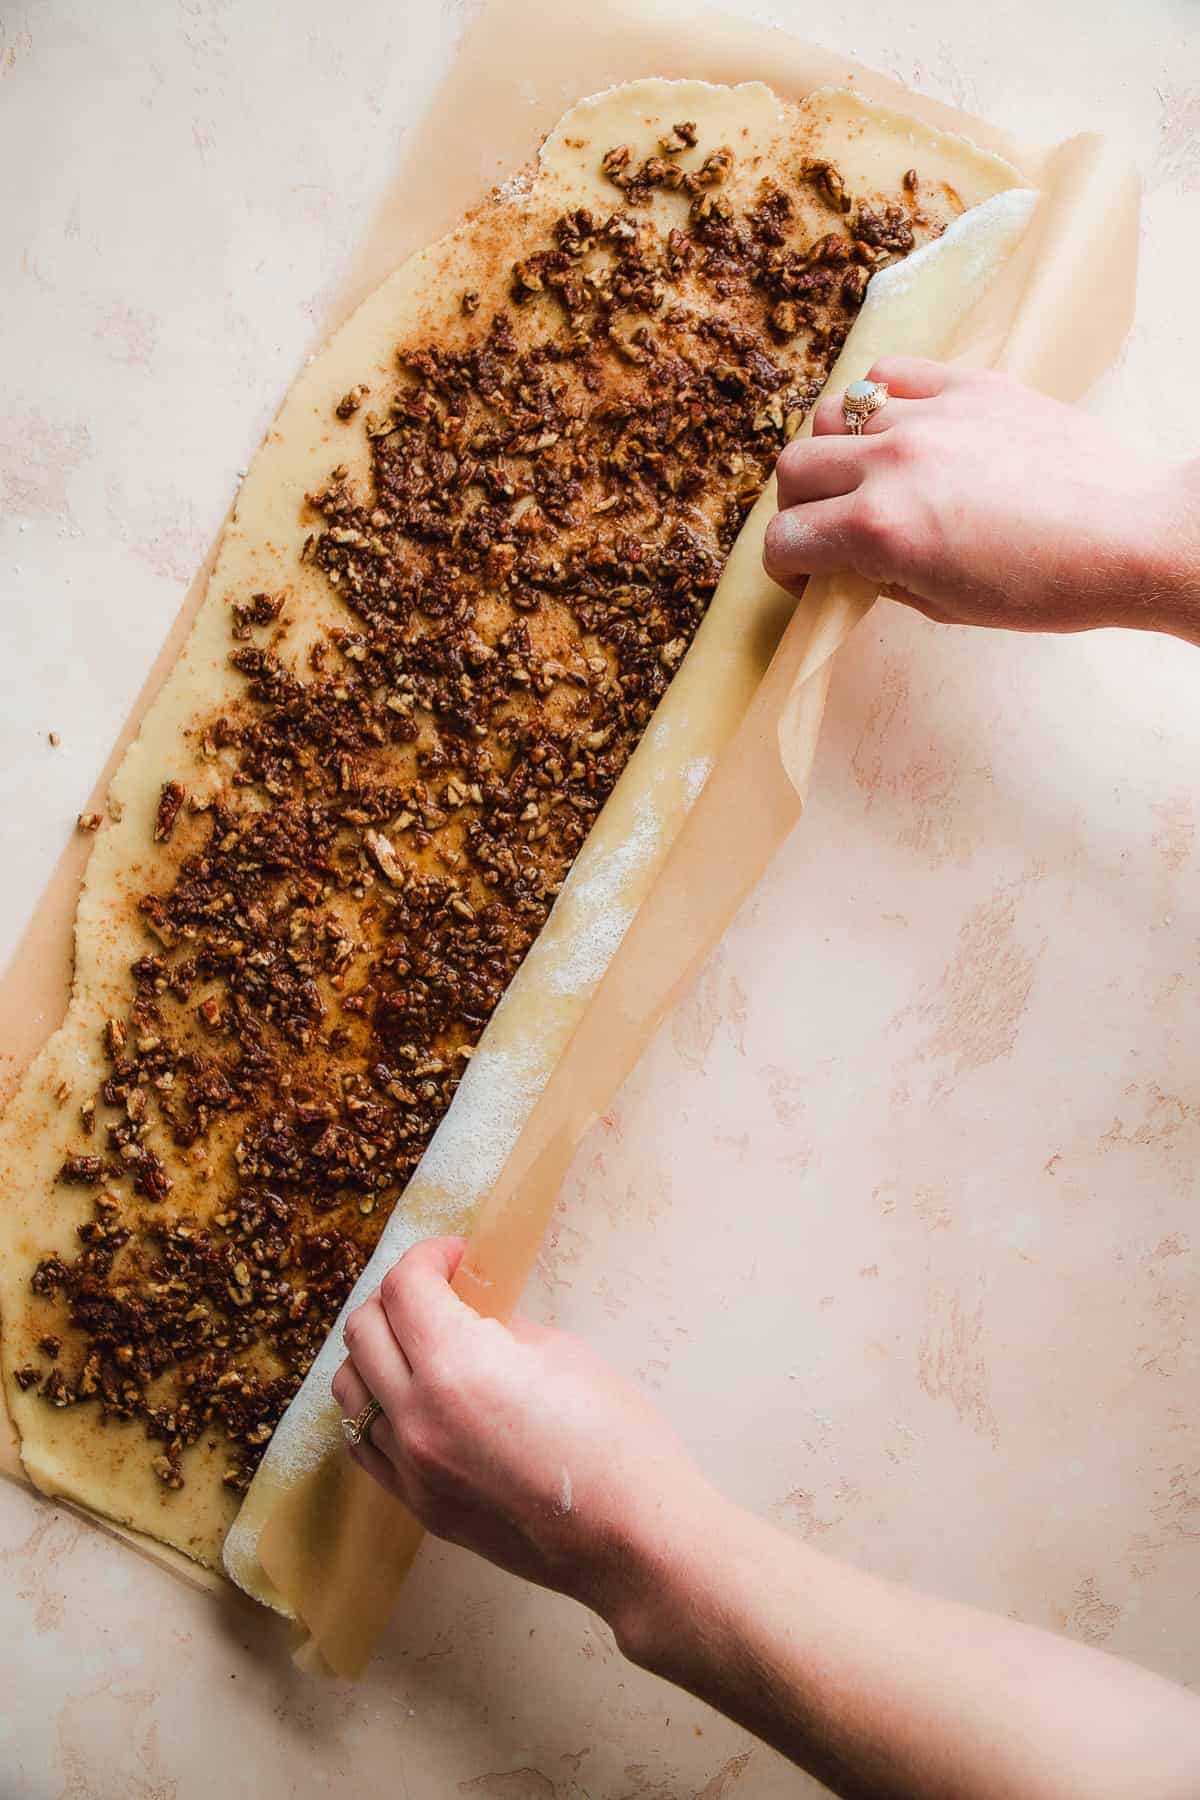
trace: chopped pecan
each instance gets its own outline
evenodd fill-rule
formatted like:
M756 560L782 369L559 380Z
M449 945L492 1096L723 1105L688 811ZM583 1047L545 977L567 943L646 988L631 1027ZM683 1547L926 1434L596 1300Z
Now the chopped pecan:
M58 1178L60 1182L70 1185L95 1185L102 1179L104 1170L103 1160L100 1156L84 1155L75 1155L67 1158L60 1167Z
M674 156L679 154L686 148L695 146L698 136L696 124L692 121L682 121L675 124L669 133L659 139L660 148L665 156Z
M155 842L163 842L170 837L186 797L182 784L174 780L168 780L162 787L157 807L153 834Z
M826 160L808 159L803 166L803 172L828 205L844 213L849 212L852 204L844 179L834 164Z
M370 390L366 383L358 383L345 393L336 406L335 413L340 420L347 421L357 413Z
M376 865L387 880L398 886L403 885L405 878L405 870L390 839L382 833L368 830L364 835L364 841L368 851Z

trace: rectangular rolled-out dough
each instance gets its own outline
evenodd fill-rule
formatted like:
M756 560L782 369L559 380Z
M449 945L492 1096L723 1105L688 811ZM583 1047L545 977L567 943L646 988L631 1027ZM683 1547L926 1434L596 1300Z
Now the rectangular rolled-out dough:
M647 79L579 103L544 143L536 169L445 240L412 257L359 309L296 383L246 478L204 602L179 659L118 770L79 901L74 985L67 1018L29 1069L0 1127L0 1292L5 1390L27 1473L36 1484L216 1567L238 1502L221 1480L227 1447L203 1440L187 1451L187 1484L175 1492L154 1472L140 1422L102 1418L95 1403L55 1407L17 1381L46 1322L29 1289L33 1267L53 1250L66 1257L93 1211L90 1190L57 1179L65 1157L79 1154L78 1109L106 1079L102 1024L127 1012L130 960L151 948L137 904L142 894L162 886L172 851L149 830L168 773L201 797L220 794L228 770L197 747L197 726L237 698L228 666L230 602L287 590L288 633L279 657L300 672L313 642L344 618L323 575L301 555L308 530L302 502L341 460L353 481L367 478L366 446L333 421L337 401L360 381L387 382L398 340L461 341L468 328L459 303L464 290L482 295L482 308L502 304L522 243L574 206L611 213L616 197L599 164L605 150L622 143L643 159L678 119L695 120L699 145L733 149L728 194L749 205L765 175L793 183L804 160L835 163L858 202L894 197L908 168L919 170L922 213L934 231L980 207L929 253L920 281L904 287L902 263L864 314L883 348L910 332L932 348L1007 252L1023 223L1021 205L993 199L1019 183L1012 166L964 141L839 92L818 93L796 108L757 82L730 88ZM752 515L679 674L581 852L552 915L483 1035L456 1097L351 1297L361 1296L414 1235L469 1224L495 1182L709 774L746 710L790 614L790 603L760 575L757 552L768 498ZM255 1564L256 1528L277 1492L310 1473L335 1449L328 1380L339 1354L333 1333L278 1430L231 1540L227 1564L245 1585L268 1596ZM234 1148L230 1133L192 1182L181 1168L169 1203L174 1215L211 1215ZM651 211L687 220L686 196L657 191Z

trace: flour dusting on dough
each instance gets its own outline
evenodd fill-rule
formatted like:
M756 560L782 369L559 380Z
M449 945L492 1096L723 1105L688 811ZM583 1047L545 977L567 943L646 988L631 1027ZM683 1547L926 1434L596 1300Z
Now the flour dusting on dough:
M578 993L596 984L603 975L630 925L636 909L626 896L635 877L651 862L662 833L662 819L647 795L638 802L632 831L618 846L579 879L567 881L556 909L562 914L556 923L566 936L547 966L546 974L551 987L560 993Z
M670 709L660 708L652 720L646 734L646 741L657 751L664 751L674 734L676 720Z
M939 262L950 250L965 253L955 273L969 305L995 276L998 257L1005 255L1027 227L1039 197L1036 189L1010 188L990 197L954 220L943 234L873 276L859 318L895 301L923 279L928 265Z
M546 1061L536 1044L494 1047L484 1040L469 1063L455 1100L424 1154L420 1168L423 1182L432 1183L464 1211L471 1208L493 1187L547 1077ZM479 1127L482 1117L487 1121L485 1130Z
M713 758L709 756L702 756L691 759L685 766L682 775L686 804L689 808L694 804L704 786L713 767Z
M662 817L647 795L639 803L632 832L604 861L577 880L568 881L559 902L559 924L569 934L547 963L546 978L558 993L583 993L600 981L631 924L636 908L627 898L632 884L650 862L659 847L663 828ZM693 805L714 766L711 755L691 758L679 772L685 810ZM660 740L666 732L655 731Z
M533 174L529 171L519 171L497 186L494 191L494 198L501 202L509 202L525 198L532 192L534 183Z

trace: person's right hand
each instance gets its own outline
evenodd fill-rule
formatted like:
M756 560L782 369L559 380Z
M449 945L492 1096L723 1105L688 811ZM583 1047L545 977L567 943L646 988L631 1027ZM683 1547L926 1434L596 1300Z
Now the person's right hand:
M1137 458L1086 414L1043 395L1006 376L899 356L877 362L869 378L888 383L890 399L857 437L847 434L838 391L819 402L811 438L794 440L782 453L777 469L780 511L768 527L763 563L774 580L797 593L809 574L854 572L938 621L1056 632L1116 624L1168 631L1200 641L1200 467Z
M349 1314L344 1333L348 1355L332 1388L345 1416L356 1416L373 1395L384 1409L363 1444L349 1451L356 1461L399 1498L426 1528L528 1579L570 1594L604 1614L621 1639L637 1629L643 1597L671 1559L676 1538L705 1537L707 1515L721 1504L663 1417L579 1338L518 1319L510 1326L478 1316L451 1287L464 1247L461 1238L440 1238L419 1242L389 1271L377 1293Z

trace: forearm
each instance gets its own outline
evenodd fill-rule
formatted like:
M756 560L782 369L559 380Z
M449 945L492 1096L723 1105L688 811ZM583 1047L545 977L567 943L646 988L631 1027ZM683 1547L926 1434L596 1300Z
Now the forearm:
M1200 1785L1200 1701L1140 1668L1044 1632L899 1588L821 1555L704 1490L687 1497L666 1533L630 1560L630 1578L612 1616L620 1643L633 1660L696 1694L820 1777L838 1794L884 1800L1067 1800L1188 1800Z
M639 1393L573 1337L516 1320L510 1329L471 1311L451 1288L464 1240L434 1239L413 1247L345 1324L348 1357L332 1385L344 1413L353 1419L372 1397L382 1411L349 1453L432 1530L529 1579L563 1590L608 1618L626 1655L709 1701L845 1795L890 1800L1192 1800L1200 1790L1200 1703L1145 1672L1023 1626L901 1590L819 1555L728 1503L705 1482L668 1426Z

